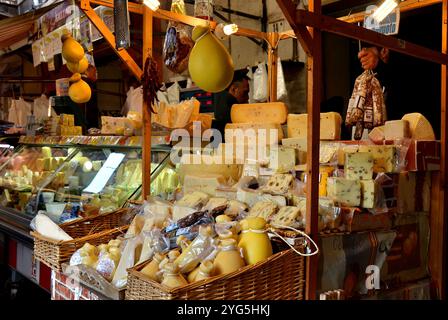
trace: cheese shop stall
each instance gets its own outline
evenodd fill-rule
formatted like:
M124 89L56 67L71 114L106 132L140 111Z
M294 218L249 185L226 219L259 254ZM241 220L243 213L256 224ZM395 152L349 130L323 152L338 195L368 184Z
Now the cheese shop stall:
M0 168L1 207L0 223L13 239L33 245L33 262L51 269L51 293L54 300L126 299L130 300L185 299L242 300L367 299L444 298L444 249L446 201L444 184L447 178L446 127L447 0L443 0L443 54L351 24L351 17L331 18L321 14L321 0L308 0L308 10L300 9L290 0L275 1L292 31L261 32L234 25L224 26L211 19L213 8L208 1L196 1L194 17L186 14L184 1L172 1L170 10L162 10L159 1L135 2L80 0L77 5L142 86L142 130L135 136L121 136L131 128L115 125L117 118L104 118L103 131L117 136L23 137L20 146ZM398 118L386 119L384 96L375 74L368 70L357 78L345 113L321 110L324 78L322 32L334 33L442 65L442 119L440 140L427 117L418 112L406 112ZM160 99L162 64L176 74L186 72L197 87L210 94L221 92L231 85L235 60L222 42L229 37L246 37L262 42L267 49L267 67L263 101L233 104L222 136L211 130L212 116L201 112L196 98L174 103ZM292 39L298 42L306 55L306 112L292 112L290 102L278 101L280 82L279 43ZM142 63L136 63L129 53L130 45L124 36L128 30L127 14L117 18L115 36L93 8L99 5L111 8L125 4L130 13L141 16L143 36ZM163 46L155 36L160 30L160 20L168 21L166 40L176 58L173 66L165 47L162 55L156 49ZM66 59L79 54L75 62L81 64L83 49L72 36L63 38ZM170 139L165 146L155 139L161 127ZM397 10L416 9L407 1L402 1ZM351 139L343 137L344 126L352 130ZM81 86L79 76L71 80Z

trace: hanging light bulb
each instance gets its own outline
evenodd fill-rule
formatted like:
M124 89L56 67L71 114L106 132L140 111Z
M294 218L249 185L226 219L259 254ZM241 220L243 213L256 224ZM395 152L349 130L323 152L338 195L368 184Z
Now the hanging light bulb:
M223 33L229 36L238 32L238 25L234 24L228 24L223 27Z
M157 11L158 10L160 6L160 2L157 0L144 0L143 3L145 5L150 9L153 11Z
M398 5L397 1L395 0L385 0L375 11L372 16L372 18L376 20L375 21L379 23L383 21Z

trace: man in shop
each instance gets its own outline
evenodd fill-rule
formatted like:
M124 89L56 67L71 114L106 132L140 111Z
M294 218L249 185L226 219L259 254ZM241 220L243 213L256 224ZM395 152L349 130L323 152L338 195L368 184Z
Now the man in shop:
M215 94L214 95L214 116L215 118L212 124L213 129L219 130L224 140L224 133L225 125L231 122L231 117L230 115L232 106L235 104L243 104L248 103L249 99L249 78L246 74L247 70L242 71L235 71L233 79L231 85L226 89L228 90Z

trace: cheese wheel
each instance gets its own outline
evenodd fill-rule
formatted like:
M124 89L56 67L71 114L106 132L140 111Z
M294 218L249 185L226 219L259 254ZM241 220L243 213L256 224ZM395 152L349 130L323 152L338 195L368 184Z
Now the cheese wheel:
M272 103L241 104L236 104L232 106L231 113L231 119L233 123L260 123L267 122L281 124L285 123L287 119L288 110L285 104L281 102L274 102Z
M409 122L409 129L411 134L411 138L417 140L436 140L435 135L432 127L430 123L422 114L418 113L410 113L412 114L407 114L403 116L402 120L405 120Z

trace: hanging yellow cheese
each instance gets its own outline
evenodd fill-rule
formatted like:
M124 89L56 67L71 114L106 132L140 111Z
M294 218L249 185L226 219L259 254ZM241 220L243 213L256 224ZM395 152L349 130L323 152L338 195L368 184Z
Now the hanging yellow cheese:
M271 103L241 104L236 104L232 106L231 113L231 117L232 123L260 123L267 122L281 124L285 123L287 119L288 110L285 104L281 102L273 102Z
M418 113L410 113L412 114L407 114L403 116L402 120L405 120L409 122L409 127L412 139L419 140L436 140L435 136L434 131L430 123L422 114Z
M89 101L91 97L91 91L90 87L86 82L81 79L81 75L79 73L75 73L70 79L70 81L74 83L72 83L69 88L69 98L76 103L85 103Z
M190 76L197 86L206 91L211 92L219 92L224 90L230 85L233 78L234 69L232 57L230 56L225 47L210 30L208 27L198 26L193 29L192 40L196 42L190 54L189 61L189 68Z
M62 54L63 58L69 62L76 63L78 63L84 56L84 50L80 43L73 39L71 35L70 34L66 34L62 36L63 45L62 48Z
M88 69L89 63L86 57L85 56L78 62L69 62L68 60L66 65L69 71L70 71L73 73L83 73Z

